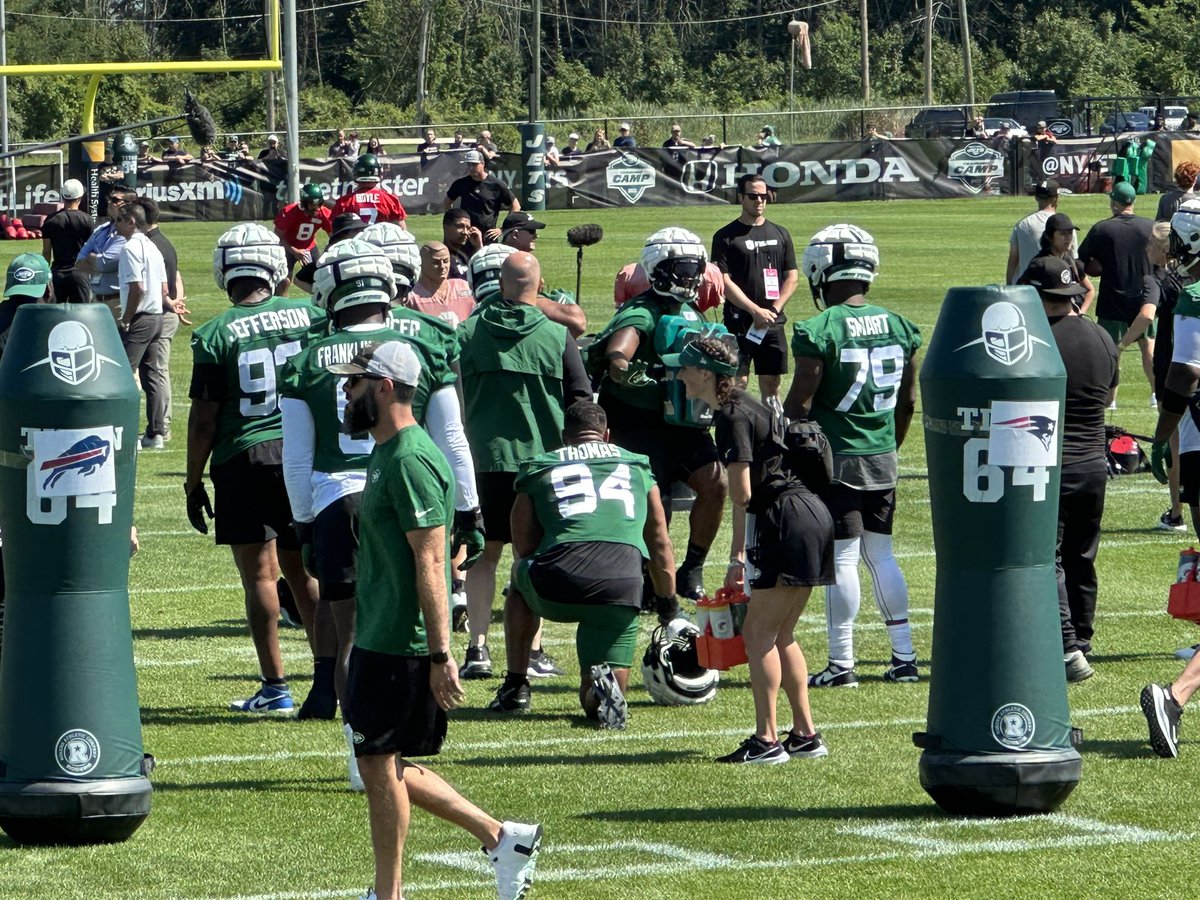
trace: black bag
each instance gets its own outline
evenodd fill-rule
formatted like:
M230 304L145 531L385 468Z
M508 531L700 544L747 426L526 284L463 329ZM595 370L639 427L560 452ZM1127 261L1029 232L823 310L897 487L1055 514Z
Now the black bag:
M813 420L789 421L776 410L772 410L772 439L783 448L786 468L812 492L819 495L823 494L831 484L833 471L831 446L819 423Z
M1109 478L1149 471L1148 458L1138 442L1137 437L1114 425L1105 425L1105 441L1106 459Z

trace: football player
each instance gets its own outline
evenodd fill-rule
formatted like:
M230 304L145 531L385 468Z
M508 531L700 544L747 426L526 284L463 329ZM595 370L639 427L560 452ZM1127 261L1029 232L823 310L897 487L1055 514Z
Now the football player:
M445 455L454 462L461 495L474 498L474 477L460 419L454 381L445 356L445 339L426 316L393 322L389 311L398 287L392 263L378 246L355 238L337 244L321 256L315 278L313 302L329 314L330 331L288 361L281 378L284 477L301 542L312 544L314 566L320 588L319 621L326 606L336 635L333 642L317 640L318 668L329 673L329 680L314 678L313 689L297 717L332 718L338 697L345 697L346 666L354 632L354 595L357 566L356 523L372 441L367 433L345 434L342 420L346 401L340 379L326 371L329 365L350 361L366 344L399 340L414 346L422 365L412 404L415 418L431 432ZM361 789L350 744L350 779L353 787ZM454 451L456 440L463 452Z
M394 195L380 186L380 163L375 155L367 153L358 157L353 168L355 187L353 191L339 198L334 205L333 214L351 213L361 218L366 225L384 222L394 223L404 227L407 214L400 200Z
M300 201L285 206L274 219L275 234L283 244L287 257L286 275L276 289L278 295L286 296L291 283L292 271L297 263L304 265L312 262L316 248L316 233L322 230L330 235L332 218L331 210L323 205L323 195L319 186L309 183L300 188Z
M648 459L609 443L606 415L600 405L581 399L566 409L563 430L564 448L544 453L522 463L515 484L516 496L511 515L514 555L517 559L505 604L505 639L508 660L526 660L541 616L555 621L577 623L576 644L581 676L579 695L585 714L603 727L624 729L626 721L625 693L639 633L638 620L643 590L643 562L647 560L655 591L666 605L674 605L674 555L665 515ZM523 712L531 709L530 686L525 671L510 668L488 709L500 712Z
M916 355L922 339L916 326L904 317L867 301L866 296L879 271L879 251L870 233L853 225L839 224L813 235L803 254L801 272L808 279L819 314L794 325L791 347L797 370L784 409L791 420L811 417L825 430L833 455L833 483L824 498L834 521L836 585L826 587L829 666L809 676L809 687L855 687L853 626L860 604L859 559L864 558L872 577L875 599L884 620L892 647L892 660L883 677L886 682L916 682L919 678L908 615L908 588L892 551L892 534L898 467L898 449L906 437L916 404Z
M202 478L208 461L216 499L216 543L230 546L244 588L246 613L260 668L263 684L251 697L231 703L230 709L253 714L290 715L295 707L285 679L278 639L279 602L275 579L281 570L291 589L311 638L316 585L304 570L282 473L282 431L278 400L279 373L288 358L302 351L314 326L322 325L324 316L307 302L274 296L274 291L287 272L286 254L280 241L261 224L237 224L219 238L214 254L214 273L218 286L226 291L233 307L195 329L192 339L193 363L185 488L188 521L199 533L208 534L207 518L215 515Z
M622 305L589 349L589 357L602 368L598 402L606 411L613 442L624 448L648 456L659 490L669 498L673 482L684 482L697 493L690 515L690 534L685 558L676 574L677 591L688 598L704 596L703 564L719 528L728 489L715 444L707 429L667 423L663 416L664 398L663 387L647 375L648 368L663 364L654 342L659 321L667 315L699 318L693 308L707 262L707 251L696 235L682 228L669 227L650 235L643 249L641 262L649 281L649 289ZM675 610L657 609L661 618L674 619Z

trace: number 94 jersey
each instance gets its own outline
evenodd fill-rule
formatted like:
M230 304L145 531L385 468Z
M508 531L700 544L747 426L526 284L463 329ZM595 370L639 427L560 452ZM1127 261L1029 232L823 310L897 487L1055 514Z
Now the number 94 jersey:
M220 404L212 460L217 465L258 443L282 439L282 423L278 405L280 372L289 358L303 350L314 332L324 329L325 315L305 300L294 300L275 296L254 305L234 305L196 329L192 335L193 373L189 396L193 399L211 400Z
M905 366L920 346L921 337L917 326L905 318L882 307L870 304L858 306L838 304L807 320L795 324L791 346L794 357L815 358L822 362L821 382L813 399L811 414L825 432L836 455L871 456L896 451L894 413Z
M535 457L521 463L514 489L531 497L537 519L545 531L537 553L562 543L603 542L628 544L638 548L645 559L649 555L642 535L647 513L647 496L654 483L648 458L601 440L567 446Z

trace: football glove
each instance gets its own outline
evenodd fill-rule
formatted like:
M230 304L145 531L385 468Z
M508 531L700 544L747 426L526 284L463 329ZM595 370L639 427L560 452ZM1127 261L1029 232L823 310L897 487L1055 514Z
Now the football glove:
M451 536L451 554L456 557L461 547L466 547L466 556L459 569L465 571L475 564L483 554L485 543L485 535L481 510L476 509L455 512Z
M648 375L648 364L644 361L632 361L625 371L623 382L624 386L632 388L641 388L650 386L656 384L655 380Z
M1156 480L1161 484L1167 484L1169 479L1168 470L1173 462L1169 442L1165 441L1157 441L1152 444L1151 457L1151 471Z
M186 497L186 508L189 521L192 527L203 535L207 535L209 530L205 515L210 519L215 518L211 503L204 484L200 482Z

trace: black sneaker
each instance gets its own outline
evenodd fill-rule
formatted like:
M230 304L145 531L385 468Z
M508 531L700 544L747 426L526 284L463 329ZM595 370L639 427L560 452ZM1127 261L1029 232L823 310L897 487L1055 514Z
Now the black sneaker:
M1140 705L1148 723L1150 743L1156 754L1164 758L1176 758L1179 752L1178 741L1178 729L1183 710L1170 693L1170 685L1149 684L1140 693Z
M295 715L297 719L331 720L335 718L338 704L336 694L320 691L311 691Z
M715 762L738 764L763 764L770 765L786 763L791 759L788 753L778 741L768 742L755 735L751 735L732 753L716 758Z
M460 666L459 673L460 679L483 679L490 678L492 674L492 666L489 652L486 645L475 647L468 647L465 654L465 662Z
M903 682L918 682L920 677L915 658L911 660L904 660L892 655L890 667L884 671L883 681L892 683Z
M788 731L781 743L783 749L791 758L818 758L828 756L829 750L819 731L807 736L799 735L792 731Z
M844 668L831 662L828 666L819 672L808 675L808 684L809 688L830 687L845 687L858 688L858 680L853 668Z
M545 678L561 676L565 674L564 670L559 667L553 657L541 650L533 650L530 654L527 669L527 676L533 678Z
M528 682L512 682L507 680L499 688L487 707L488 711L510 714L516 714L528 712L531 708L531 690Z
M1160 517L1158 522L1155 526L1156 530L1180 532L1186 532L1187 528L1182 514L1176 517L1172 517L1170 509L1167 509Z

